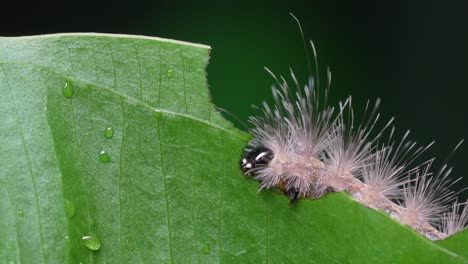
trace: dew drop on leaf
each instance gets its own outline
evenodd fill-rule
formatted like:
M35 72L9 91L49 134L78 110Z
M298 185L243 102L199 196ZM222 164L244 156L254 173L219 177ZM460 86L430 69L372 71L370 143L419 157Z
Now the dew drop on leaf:
M166 75L168 77L172 77L174 75L174 71L171 69L169 70L167 70Z
M65 200L65 204L66 214L68 218L69 219L73 218L74 214L75 216L75 211L76 207L74 203L66 199Z
M101 245L101 243L98 237L94 234L87 234L82 237L82 241L84 246L93 251L96 251L100 249Z
M23 217L24 217L24 211L20 210L18 210L18 216Z
M99 160L103 163L109 163L111 161L111 157L110 156L106 151L102 150L99 155Z
M109 139L113 137L114 133L114 129L111 127L107 127L105 131L105 137Z
M67 82L66 82L62 90L62 95L66 98L68 99L72 97L74 93L74 90L71 84Z

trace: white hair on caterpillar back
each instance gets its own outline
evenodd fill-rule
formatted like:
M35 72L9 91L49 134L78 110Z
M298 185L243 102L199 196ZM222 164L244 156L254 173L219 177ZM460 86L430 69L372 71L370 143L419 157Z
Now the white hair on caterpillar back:
M446 164L433 176L431 170L433 158L418 165L413 164L433 143L421 147L408 139L409 130L399 140L395 140L395 128L391 128L386 144L380 142L385 131L393 123L393 117L375 133L379 118L377 111L380 102L379 98L371 110L368 101L361 122L356 122L350 97L339 105L338 111L333 107L328 105L328 92L331 81L331 72L327 68L327 84L323 91L319 90L318 66L315 46L310 42L314 57L316 78L312 78L311 67L308 63L310 76L307 84L301 87L294 73L290 69L291 87L283 76L276 77L270 70L266 69L276 81L276 85L271 88L275 103L271 106L264 101L260 116L250 117L249 121L254 127L249 131L254 137L246 149L247 155L241 161L241 168L245 175L251 176L260 182L260 189L277 188L287 195L291 202L301 198L319 198L329 192L346 191L365 206L384 211L394 218L416 230L430 239L441 239L465 228L468 223L468 207L465 202L463 211L455 199L458 193L450 190L455 182L448 177L451 171ZM302 30L297 19L293 16L297 20L302 37ZM306 56L309 62L307 50Z
M449 212L444 214L441 228L443 233L448 234L446 235L451 235L463 230L468 224L468 200L463 203L459 203L456 199L453 203ZM463 209L460 208L463 206Z

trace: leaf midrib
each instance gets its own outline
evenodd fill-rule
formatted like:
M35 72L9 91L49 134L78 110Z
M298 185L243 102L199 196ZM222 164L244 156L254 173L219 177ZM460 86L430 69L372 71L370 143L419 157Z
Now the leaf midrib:
M245 140L249 138L248 134L243 133L234 131L212 123L210 121L199 118L188 114L177 112L161 109L156 108L137 98L124 94L118 92L101 84L97 84L92 82L82 80L78 78L70 77L62 73L47 67L33 63L20 61L0 61L0 65L9 64L28 65L45 71L60 77L64 79L74 81L93 86L118 96L122 99L124 98L154 112L158 113L162 113L180 117L192 120L209 126L222 131L227 132L235 137L239 139ZM421 237L425 241L428 246L433 246L437 249L461 260L466 263L468 262L466 258L446 248ZM267 236L270 234L267 230ZM268 255L266 259L268 262ZM267 218L268 216L268 210L267 212ZM266 253L268 253L268 248ZM120 189L120 182L119 187ZM119 204L120 207L120 201Z
M54 75L66 80L74 82L83 83L81 84L92 86L117 96L121 99L121 103L123 98L140 106L150 110L154 112L167 114L184 118L198 122L206 125L221 131L227 132L235 137L239 139L246 140L249 136L246 134L242 134L235 131L231 130L197 117L188 114L161 109L155 108L141 100L137 98L124 94L118 92L101 84L96 84L96 83L83 80L69 76L45 66L39 65L34 63L21 61L0 61L0 66L2 66L2 72L3 70L3 65L25 65L34 68L36 68ZM121 211L120 192L119 194L119 213L121 217ZM171 252L171 262L173 261L171 245L169 248ZM169 212L167 207L166 209L169 217ZM95 262L93 258L91 258L91 262ZM4 74L6 77L7 75L5 72ZM42 255L44 258L45 256L43 253ZM122 221L119 219L119 223ZM122 145L123 138L121 143ZM119 187L120 189L120 182ZM37 197L36 202L37 204ZM169 230L170 233L170 227Z
M0 61L0 65L6 64L10 64L29 65L35 67L53 74L58 76L64 79L77 82L88 85L96 87L113 94L126 99L135 103L154 112L166 114L180 117L199 122L230 134L241 140L249 140L249 135L245 133L241 133L233 131L221 126L210 122L211 121L206 120L187 114L153 107L137 98L124 94L118 92L112 89L99 84L64 75L64 74L47 67L33 63L28 62L14 61Z

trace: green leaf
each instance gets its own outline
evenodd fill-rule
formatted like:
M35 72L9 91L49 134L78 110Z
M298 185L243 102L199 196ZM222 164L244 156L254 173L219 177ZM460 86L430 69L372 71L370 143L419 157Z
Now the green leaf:
M446 239L437 242L437 244L446 248L449 250L458 254L466 259L468 259L468 230L464 230L464 231L457 233L450 237Z
M241 175L238 162L242 151L251 136L237 130L217 113L210 101L205 73L210 47L153 38L88 34L69 34L19 38L0 38L0 128L0 261L28 263L327 263L468 263L466 256L460 256L424 238L381 213L363 207L345 194L329 195L319 200L302 200L290 207L285 197L269 191L257 192L257 183Z

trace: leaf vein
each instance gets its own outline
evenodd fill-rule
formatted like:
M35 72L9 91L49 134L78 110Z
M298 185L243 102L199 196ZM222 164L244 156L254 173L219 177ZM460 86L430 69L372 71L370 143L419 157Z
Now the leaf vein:
M184 102L185 112L186 114L188 110L187 99L187 89L186 84L185 67L185 63L184 59L183 52L184 51L180 50L180 55L182 63L182 76L183 84Z
M71 99L70 102L70 106L72 110L71 112L72 114L73 130L74 138L77 139L78 137L77 127L76 123L75 112L74 108L73 99ZM89 199L90 195L86 195L85 197L86 203L86 212L88 217L86 222L89 233L91 231L90 224L89 222L91 218L91 216L89 208L89 203L90 205ZM102 186L94 179L92 177L91 179L87 173L85 179L82 180L85 181L86 179L86 184L83 185L85 186L89 186L90 179L91 180L92 180L99 185L102 189ZM77 152L78 160L79 164L83 169L83 163L80 150ZM90 263L94 263L94 259L92 254L89 254L90 262ZM75 140L76 148L80 149L80 147L77 140ZM86 192L88 192L88 188L85 188ZM92 127L93 127L93 123L91 122ZM94 128L93 131L94 133Z
M142 77L141 66L140 57L138 51L138 49L135 49L136 57L138 65L138 70L139 74L138 78L139 82L139 92L140 100L143 101L143 92Z
M18 223L16 216L15 219L15 240L17 248L17 257L18 263L22 263L21 258L21 254L22 252L19 243L19 236L17 223ZM14 207L12 203L11 204L12 199L10 198L12 198L10 190L11 189L7 187L6 190L9 204L13 207ZM13 212L13 216L15 213L16 212Z
M64 79L72 81L80 82L87 85L94 86L108 92L113 94L124 98L152 111L180 117L189 119L194 121L199 122L214 128L228 133L239 139L244 140L248 140L250 136L246 134L244 135L238 132L221 126L210 122L206 120L184 113L180 113L169 110L157 108L150 105L138 99L128 95L120 93L110 88L105 87L101 84L98 84L87 81L82 80L75 78L71 78L61 73L46 67L32 63L19 62L9 61L0 61L0 64L24 64L33 66L54 74Z
M121 190L122 168L122 160L123 146L125 130L125 117L123 101L122 97L120 97L120 103L122 110L122 126L121 141L119 153L119 163L118 184L118 190L119 212L119 258L122 262L122 203Z
M8 81L8 78L3 66L2 64L2 72L5 78L5 82L10 94L10 96L13 102L14 108L14 113L16 122L16 126L18 130L26 158L28 166L29 173L31 180L33 189L35 206L36 208L36 212L38 217L39 235L41 246L40 244L42 258L44 263L47 263L47 260L45 252L44 244L45 244L43 236L42 218L38 199L38 194L36 181L33 172L32 167L32 163L30 155L28 149L26 145L26 141L23 130L21 126L21 121L18 114L16 99L14 95L11 87Z
M171 263L173 263L174 262L173 257L172 246L171 223L170 218L169 203L167 190L166 175L164 168L164 160L163 147L159 121L157 121L158 138L158 142L160 150L160 159L162 175L163 179L164 193L166 212L166 218L167 222L168 234L169 250Z
M220 183L220 206L218 220L218 237L219 257L219 263L222 263L222 252L223 248L221 236L221 223L223 208L223 184L225 177L226 179L225 166L225 145L224 138L221 134L222 148L222 165L223 177L220 177L219 181Z
M194 238L195 247L197 255L197 263L200 263L200 257L198 240L197 231L196 215L195 204L196 190L195 186L194 177L193 167L191 167L191 181L192 197L191 214L193 226ZM194 155L193 157L193 152L189 152L191 153L191 158L192 162L195 162Z

